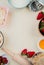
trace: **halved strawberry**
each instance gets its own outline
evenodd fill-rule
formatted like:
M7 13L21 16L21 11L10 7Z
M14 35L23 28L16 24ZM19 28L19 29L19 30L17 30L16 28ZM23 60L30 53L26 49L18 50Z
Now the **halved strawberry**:
M38 17L37 15L37 20L39 20L43 18L44 17L44 13L43 12L39 12Z
M23 49L21 53L21 55L26 55L27 53L27 49Z
M35 53L34 51L31 51L27 52L27 57L31 58Z

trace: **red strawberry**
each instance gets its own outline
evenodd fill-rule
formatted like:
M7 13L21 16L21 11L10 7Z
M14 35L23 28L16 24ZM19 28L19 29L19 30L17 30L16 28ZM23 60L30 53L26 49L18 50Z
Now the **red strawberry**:
M22 55L26 55L27 53L27 49L23 49L21 53Z
M2 56L0 56L0 60L2 60Z
M40 12L37 17L37 20L39 20L44 17L44 16L43 12Z
M34 51L31 51L27 52L27 57L31 58L35 53Z
M43 32L44 34L44 28L40 30L42 31L40 32Z
M1 65L1 62L0 64Z
M3 65L4 64L7 64L8 62L7 58L4 57L2 60Z
M40 22L44 22L44 18L43 20Z
M0 62L2 62L2 56L0 56Z

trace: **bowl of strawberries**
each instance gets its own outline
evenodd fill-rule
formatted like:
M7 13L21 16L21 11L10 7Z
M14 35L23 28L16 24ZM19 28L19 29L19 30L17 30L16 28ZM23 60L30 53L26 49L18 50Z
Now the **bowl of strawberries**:
M39 12L37 16L37 20L41 20L39 22L39 25L38 25L40 33L44 36L44 12L42 11L40 12Z
M40 33L44 36L44 19L43 17L39 23L39 29Z
M0 57L0 65L7 65L8 63L8 61L7 57L1 56Z

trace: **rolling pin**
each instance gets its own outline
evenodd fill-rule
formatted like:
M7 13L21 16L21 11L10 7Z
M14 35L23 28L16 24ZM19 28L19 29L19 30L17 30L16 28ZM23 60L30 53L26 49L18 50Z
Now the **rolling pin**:
M19 64L22 65L34 65L32 63L25 59L20 55L19 54L15 54L9 51L9 50L5 48L1 48L2 50L10 56L11 56L11 58Z

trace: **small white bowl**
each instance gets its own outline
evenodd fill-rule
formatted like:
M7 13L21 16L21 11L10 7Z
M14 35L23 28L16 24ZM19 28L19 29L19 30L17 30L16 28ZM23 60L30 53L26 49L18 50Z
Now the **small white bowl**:
M25 7L29 4L31 0L8 0L9 4L10 4L15 8L21 8Z
M39 44L41 40L44 40L44 38L42 39L40 39L37 44L38 49L42 52L44 52L44 49L40 48Z

